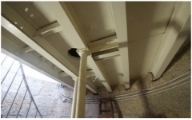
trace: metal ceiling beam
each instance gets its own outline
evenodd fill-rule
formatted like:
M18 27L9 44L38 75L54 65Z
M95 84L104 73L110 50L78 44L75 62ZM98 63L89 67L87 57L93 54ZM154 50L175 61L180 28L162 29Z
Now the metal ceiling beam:
M89 50L87 45L86 40L87 39L83 33L82 35L82 30L79 29L78 23L79 22L75 21L74 17L72 17L71 12L73 11L68 10L68 8L64 2L63 1L61 5L59 2L35 2L35 6L43 13L45 17L50 18L54 18L58 21L62 28L65 33L68 37L72 39L73 42L69 44L76 48L86 48ZM104 76L102 72L101 72L99 67L96 63L92 57L93 56L88 56L87 60L88 66L90 66L93 70L98 78L102 81L103 85L104 85L108 92L112 92L112 90L107 79ZM50 10L51 8L51 12ZM69 40L68 42L70 42Z
M53 23L40 29L36 31L35 32L33 36L33 37L38 36L40 36L44 37L50 35L61 31L62 29L57 21Z
M120 56L119 51L110 51L112 52L105 53L98 55L94 55L93 57L95 61L106 60L104 59L109 59Z
M22 49L22 53L27 53L31 51L32 51L34 50L30 47L28 46Z
M1 43L2 41L1 51L9 56L13 57L14 59L18 60L34 69L42 73L47 75L48 76L69 87L69 88L73 88L73 82L72 80L68 78L64 78L59 76L59 71L52 68L52 66L51 66L45 62L40 59L42 58L39 58L33 54L29 53L25 54L20 52L24 49L21 46L16 43L17 42L12 41L13 38L10 38L10 35L4 32L4 30L2 30L2 34L1 35L2 38Z
M190 2L178 2L176 6L174 11L167 29L159 50L151 70L152 73L154 78L152 79L154 80L158 79L163 73L179 49L187 38L190 33L190 20L191 22L190 17L191 17L190 12Z
M128 36L127 23L126 2L111 2L111 7L113 15L115 26L117 38L118 40L119 50L121 57L122 65L123 69L123 73L125 88L126 89L130 88L130 83L129 70L129 66L128 49Z
M5 15L11 20L11 18L14 18L18 23L18 21L23 24L23 29L25 29L27 34L26 36L21 30L20 30L7 20L6 18L2 17L2 27L3 27L18 38L23 42L36 51L59 68L64 71L72 77L78 77L78 69L73 66L68 60L64 58L64 56L59 53L54 47L47 42L44 38L38 37L32 38L35 39L37 43L36 43L29 37L27 36L33 36L33 34L36 30L32 28L29 24L27 24L25 20L20 17L17 13L6 4L4 2L4 9L2 9L2 11L6 11L7 8L10 13ZM88 81L87 84L89 85L86 85L88 89L95 93L97 93L97 90L95 86ZM41 46L37 45L40 44ZM44 48L40 47L43 46ZM56 56L57 58L57 59L55 58ZM52 56L55 55L54 57ZM58 60L59 58L59 62ZM10 14L11 13L13 14ZM48 51L50 52L47 52Z
M87 78L93 77L96 76L94 72L90 71L87 71ZM64 72L61 72L60 71L59 76L63 77L70 76L68 74Z
M93 53L106 50L114 48L118 48L119 47L118 44L117 36L114 36L106 38L100 40L88 43L89 50Z

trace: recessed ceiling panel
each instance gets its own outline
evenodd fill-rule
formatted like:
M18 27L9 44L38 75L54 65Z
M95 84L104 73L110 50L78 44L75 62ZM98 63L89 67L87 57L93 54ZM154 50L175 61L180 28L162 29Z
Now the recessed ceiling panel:
M110 36L115 35L115 32L113 20L112 13L110 5L110 2L71 2L70 4L76 16L89 40L87 42L96 40L104 38Z
M128 31L128 40L131 41L132 41L144 38L155 35L164 33L165 32L169 21L173 12L175 4L175 2L128 2L126 3L127 11Z
M13 5L21 12L23 17L24 17L28 20L29 24L31 24L35 26L37 30L38 29L40 29L38 28L43 27L51 23L42 15L44 14L41 14L33 4L32 2L12 2L12 6ZM19 23L17 24L21 24L23 23Z

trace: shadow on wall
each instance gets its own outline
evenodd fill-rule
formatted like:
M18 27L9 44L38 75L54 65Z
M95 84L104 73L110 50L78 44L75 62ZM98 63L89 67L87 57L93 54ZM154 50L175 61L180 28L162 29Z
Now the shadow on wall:
M118 118L123 118L123 116L119 106L116 100L113 99L113 102L116 108L118 116Z
M151 110L148 99L145 95L146 93L146 91L143 91L143 93L141 97L141 98L143 105L143 106L145 110L144 116L140 117L143 118L166 118L166 116L162 114L156 114ZM137 82L140 83L138 85L140 88L140 90L146 89L145 88L142 80L141 79Z
M164 72L164 73L168 71L176 62L180 60L180 59L191 47L190 41L191 39L190 34L187 39L176 55L174 57Z

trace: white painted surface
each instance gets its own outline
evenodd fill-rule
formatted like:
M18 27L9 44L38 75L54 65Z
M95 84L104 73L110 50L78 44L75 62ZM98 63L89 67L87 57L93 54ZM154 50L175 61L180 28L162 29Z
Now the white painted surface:
M60 67L64 65L65 66L69 66L65 68L68 68L64 70L64 69L61 70L66 71L64 72L68 73L68 69L70 69L72 67L73 70L71 70L72 72L71 76L76 76L78 73L78 68L75 67L74 64L71 63L72 60L68 59L71 57L67 57L67 52L65 49L66 52L65 53L64 51L65 55L63 55L59 52L57 51L57 47L53 47L46 39L39 37L32 38L35 40L35 42L32 39L27 36L33 37L32 36L35 30L31 25L32 24L27 24L27 19L26 21L25 17L23 18L20 16L18 10L13 11L15 10L14 9L10 7L13 6L6 3L4 3L4 10L3 14L7 17L11 19L11 21L17 20L18 21L22 22L25 27L24 28L22 32L18 30L20 32L13 35L17 35L15 36L23 34L25 37L27 39L22 39L24 40L31 39L31 42L25 42L31 47L29 44L32 43L34 43L36 44L31 45L34 47L33 45L38 45L40 44L42 49L46 50L46 52L40 54L45 57L47 51L51 58L52 56L56 61L60 62L60 65L58 65L54 63L57 67L61 68ZM95 86L93 84L88 88L95 87L91 90L96 90ZM5 10L10 10L12 14L11 15ZM11 27L17 29L16 27L12 25L9 28ZM19 36L19 39L23 38L21 37L23 36ZM40 52L40 50L35 50L38 52ZM47 59L51 61L51 60L52 59L48 58ZM89 83L91 81L88 81L88 85ZM28 36L24 35L26 34L28 35ZM24 31L25 33L25 34L23 33ZM13 18L14 16L14 20ZM8 30L8 26L7 28ZM95 92L97 91L93 91ZM60 59L61 58L63 59Z
M154 80L159 78L167 67L171 61L182 45L187 39L188 35L190 35L190 26L191 18L190 20L191 15L190 11L191 7L189 3L187 2L182 2L184 3L179 3L177 4L174 12L167 30L163 39L165 39L164 40L158 54L153 67L151 70L153 74L154 78L153 78Z
M110 6L110 2L70 2L70 4L77 18L88 38L88 41L86 42L93 41L110 36L115 35L115 31L114 26L111 9Z
M165 33L167 26L168 23L174 9L175 3L176 2L154 2L150 1L152 2L126 2L127 21L128 31L128 41L133 41L151 36L160 34Z
M63 38L67 38L64 40L71 46L69 47L76 48L86 48L87 46L87 44L85 42L85 38L83 34L81 32L83 31L80 31L78 26L73 17L72 17L70 12L66 6L66 4L64 3L60 4L57 2L48 2L46 3L38 2L34 4L46 17L49 21L53 21L53 20L57 19L57 20L60 24L63 29L63 31L59 32L62 34L60 34ZM88 62L88 68L92 68L93 70L100 80L105 80L105 79L100 71L98 67L91 56L88 56L87 60ZM111 91L110 87L109 85L105 87L110 91ZM49 11L50 8L54 9L51 11Z
M147 74L149 72L152 65L154 59L156 55L160 44L163 38L164 34L160 35L158 35L143 39L136 41L130 42L128 43L129 49L130 67L130 79L133 79L145 74Z
M20 20L20 22L17 17L14 17L13 23L17 21L17 26L21 27L22 24L23 30L27 33L34 33L34 30L41 28L57 20L61 26L63 30L46 38L43 42L38 39L34 40L45 49L49 51L55 57L59 59L63 56L66 60L76 68L77 72L79 67L79 59L74 59L67 54L67 50L72 47L77 48L82 48L87 47L90 41L94 42L105 37L109 37L116 34L121 37L126 34L128 35L126 39L122 38L124 42L119 44L119 51L122 56L113 58L106 60L112 63L109 67L105 65L105 60L103 61L94 62L93 58L89 56L88 59L88 68L92 68L98 78L98 81L104 85L111 92L110 86L116 86L123 81L122 75L123 73L125 78L133 79L138 77L149 72L151 67L155 64L157 58L155 58L159 53L158 49L162 49L161 43L163 43L163 37L167 31L167 26L172 15L176 2L125 2L125 6L117 8L117 11L124 9L124 12L117 12L116 14L120 17L116 17L117 20L113 19L112 10L109 2L32 2L26 2L22 3L20 2L16 2L12 4L8 4L13 8L13 12L9 9L2 12L10 20L12 16L16 16L14 10L23 15L22 17L24 21ZM123 28L128 28L123 30L114 29L114 24L116 24L116 21L119 21ZM29 19L30 14L29 10L33 13L33 17ZM28 12L24 11L27 5L28 7ZM115 69L113 74L111 73L111 69ZM2 8L8 7L3 4ZM112 4L119 4L116 2L112 2ZM97 83L90 82L90 84L95 84ZM123 35L118 35L120 30L120 34L125 34ZM17 41L21 46L22 44ZM51 51L49 48L54 49ZM10 15L10 10L12 14ZM123 16L125 18L120 18ZM58 54L53 54L56 52ZM118 3L122 4L123 2Z
M167 29L167 27L176 3L174 2L126 2L126 7L128 34L128 43L129 55L130 75L130 79L138 78L140 76L148 73L150 70L161 43L163 39L163 36Z
M117 36L111 36L113 37L108 37L100 40L88 43L89 50L93 53L106 50L114 48L118 48Z
M108 76L110 80L110 83L113 88L117 86L117 85L121 83L122 84L124 83L123 70L123 65L121 63L121 59L119 55L118 57L116 57L112 59L108 59L100 61L98 61L104 69L103 69L106 73Z
M89 54L87 50L85 49L81 50L77 50L80 57L81 57L80 62L80 66L78 80L75 82L78 82L76 88L77 86L76 90L77 88L76 104L75 118L84 118L85 116L85 103L86 89L87 73L87 57Z
M73 98L72 107L71 114L71 118L75 118L76 112L77 96L77 92L78 84L78 78L73 78L75 82L74 89Z
M129 62L128 45L128 34L127 32L129 28L127 28L127 18L126 7L126 3L124 2L111 2L111 7L113 14L114 19L115 27L116 32L118 41L120 56L121 54L121 63L123 67L123 76L124 80L125 88L126 89L130 88L130 77Z

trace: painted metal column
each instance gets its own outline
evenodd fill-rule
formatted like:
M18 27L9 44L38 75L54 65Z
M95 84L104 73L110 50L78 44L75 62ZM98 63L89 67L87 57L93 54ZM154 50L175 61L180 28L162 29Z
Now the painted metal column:
M78 83L77 96L76 106L76 110L75 117L78 118L84 118L85 116L85 101L86 95L85 97L86 91L86 84L87 76L86 78L87 70L87 59L88 51L85 49L80 49L82 50L77 50L77 51L81 58L80 61L79 77Z
M76 101L77 97L77 92L78 82L78 78L74 78L72 79L76 82L74 82L74 87L73 98L72 107L71 114L71 118L75 118L76 109L76 105L77 99Z

